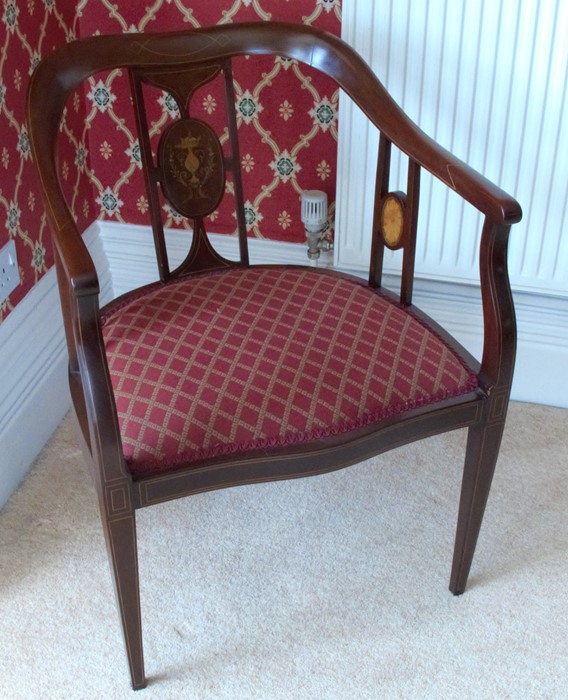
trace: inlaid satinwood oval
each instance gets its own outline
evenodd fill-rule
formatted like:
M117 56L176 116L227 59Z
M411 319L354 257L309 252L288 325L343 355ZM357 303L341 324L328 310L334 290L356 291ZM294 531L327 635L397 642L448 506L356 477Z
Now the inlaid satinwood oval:
M225 187L225 169L221 144L215 132L203 121L189 118L176 121L162 135L159 146L158 157L162 189L174 209L184 216L191 218L206 216L216 209L223 195Z
M404 195L401 193L388 194L383 203L381 215L381 231L384 242L389 248L394 250L403 246L404 222Z

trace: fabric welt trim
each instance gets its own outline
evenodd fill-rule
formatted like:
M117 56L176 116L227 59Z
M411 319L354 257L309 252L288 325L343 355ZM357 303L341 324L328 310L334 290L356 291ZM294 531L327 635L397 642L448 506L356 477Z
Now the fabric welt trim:
M196 463L210 459L269 448L281 448L289 446L306 444L332 436L340 436L365 427L402 413L420 408L444 400L453 398L473 392L478 388L477 377L472 376L465 387L461 390L454 392L444 392L432 398L409 401L396 408L390 407L347 424L334 426L301 433L290 433L282 437L278 436L265 439L259 439L237 444L225 443L220 443L212 447L175 460L167 461L157 461L135 460L129 457L125 460L131 473L140 477L177 471Z

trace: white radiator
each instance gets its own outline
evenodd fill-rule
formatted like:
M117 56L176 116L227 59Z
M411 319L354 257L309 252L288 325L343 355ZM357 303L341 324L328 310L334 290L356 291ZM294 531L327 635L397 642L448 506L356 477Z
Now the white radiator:
M342 37L362 54L394 98L423 130L466 162L516 197L524 209L524 220L512 228L509 269L513 286L516 290L568 297L568 136L568 38L568 2L564 0L414 0L343 0ZM378 134L366 126L359 112L341 95L336 234L336 265L359 270L368 264ZM481 219L471 207L423 171L416 269L418 277L469 283L478 280L477 255ZM405 158L393 158L391 189L405 189ZM387 271L397 269L397 258L395 254L386 259Z

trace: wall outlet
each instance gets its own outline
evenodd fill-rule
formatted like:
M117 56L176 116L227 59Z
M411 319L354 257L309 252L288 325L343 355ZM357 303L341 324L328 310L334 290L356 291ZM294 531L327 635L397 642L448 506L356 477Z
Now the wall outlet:
M4 302L10 293L19 285L20 281L16 252L15 242L11 239L8 244L3 247L0 251L0 303Z

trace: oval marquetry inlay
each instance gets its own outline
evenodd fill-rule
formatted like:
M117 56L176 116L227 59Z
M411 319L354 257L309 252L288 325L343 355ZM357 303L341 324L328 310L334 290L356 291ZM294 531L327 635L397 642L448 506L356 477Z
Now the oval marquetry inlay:
M400 248L403 244L404 222L404 209L402 196L392 194L387 196L382 206L381 221L381 230L384 242L389 248L394 249Z
M215 210L223 195L225 187L225 172L222 148L217 135L206 123L195 119L182 119L171 125L163 134L160 141L158 155L161 183L164 192L174 209L184 216L191 218L205 216Z

